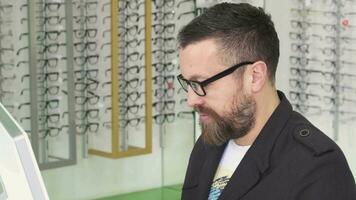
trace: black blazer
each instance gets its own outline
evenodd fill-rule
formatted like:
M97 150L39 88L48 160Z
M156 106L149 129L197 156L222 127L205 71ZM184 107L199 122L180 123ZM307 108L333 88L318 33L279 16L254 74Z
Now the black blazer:
M291 105L282 92L278 92L281 102L265 125L256 139L240 163L220 196L219 200L356 200L356 188L355 181L345 158L341 150L335 143L297 112L293 111ZM182 191L182 200L207 200L213 178L226 144L219 146L212 146L205 144L200 137L195 145L191 154Z

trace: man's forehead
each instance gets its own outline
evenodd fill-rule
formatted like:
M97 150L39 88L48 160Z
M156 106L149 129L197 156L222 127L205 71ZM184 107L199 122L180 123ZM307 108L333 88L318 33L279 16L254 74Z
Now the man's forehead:
M216 60L218 56L218 52L215 43L211 40L206 40L198 42L189 45L184 48L179 49L179 60L182 66L183 65L187 65L187 67L192 66L196 66L196 64L204 64L205 62L209 62L212 60Z
M209 39L205 39L200 41L194 42L193 43L188 45L183 48L178 49L180 50L179 53L187 52L191 53L192 52L200 53L199 52L207 54L217 53L217 43L215 39L211 38Z
M221 65L218 52L217 46L215 40L211 39L205 39L207 40L200 41L189 45L184 48L179 49L179 61L181 72L184 78L195 80L204 79L208 77L218 71L221 71Z

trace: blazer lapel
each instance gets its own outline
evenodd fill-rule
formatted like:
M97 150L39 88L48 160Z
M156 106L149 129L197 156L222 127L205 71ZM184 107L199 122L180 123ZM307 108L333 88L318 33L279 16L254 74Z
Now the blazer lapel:
M199 189L200 193L199 195L199 199L204 200L208 199L208 196L215 173L223 153L226 146L226 144L223 144L223 145L216 147L211 146L207 146L207 152L205 152L209 155L205 161L204 165L203 165L200 177L199 184Z
M250 157L245 157L241 162L237 169L230 179L219 198L219 200L225 200L240 199L246 193L255 185L259 182L261 174L260 170L253 159Z
M282 92L278 92L280 99L280 103L269 119L252 145L242 160L230 179L219 198L219 200L237 200L241 198L255 186L260 180L263 173L265 173L269 166L270 155L272 151L275 142L278 137L281 133L284 127L291 115L292 111L292 107Z

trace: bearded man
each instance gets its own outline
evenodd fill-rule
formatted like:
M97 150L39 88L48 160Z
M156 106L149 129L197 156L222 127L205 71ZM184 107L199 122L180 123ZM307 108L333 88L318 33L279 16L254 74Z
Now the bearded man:
M187 103L199 113L202 134L197 141L191 154L182 191L183 200L286 200L356 200L356 188L353 176L342 151L335 143L300 114L295 112L284 94L275 88L275 77L279 56L279 40L270 16L261 9L245 4L220 3L212 7L185 26L178 35L180 68L181 73L177 78L183 88L188 94Z

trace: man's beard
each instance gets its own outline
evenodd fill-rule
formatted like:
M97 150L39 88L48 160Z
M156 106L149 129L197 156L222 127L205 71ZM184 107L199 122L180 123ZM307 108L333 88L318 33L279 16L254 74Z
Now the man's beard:
M213 110L211 108L198 106L194 108L197 111L208 115L212 119L205 123L200 121L200 125L202 129L202 136L205 142L212 145L220 145L226 142L231 139L235 139L240 138L246 135L253 127L255 123L256 105L255 100L248 96L243 94L238 102L236 97L231 110L232 111L221 116Z

